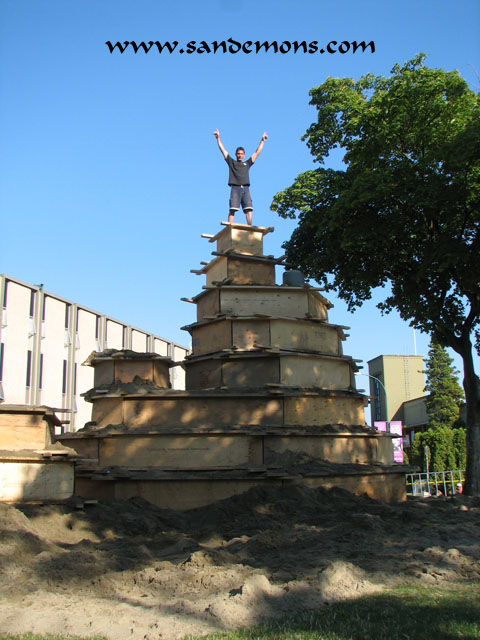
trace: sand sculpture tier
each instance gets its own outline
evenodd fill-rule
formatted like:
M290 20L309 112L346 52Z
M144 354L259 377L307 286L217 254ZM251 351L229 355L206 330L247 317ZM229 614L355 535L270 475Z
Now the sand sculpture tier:
M123 352L96 354L89 364L95 367L94 388L84 395L93 403L92 420L82 431L63 438L88 460L76 483L89 496L121 498L139 494L161 506L187 508L239 493L260 482L300 481L299 457L316 462L315 470L308 466L309 486L340 486L383 499L402 499L404 479L391 474L393 451L390 437L364 427L364 409L367 399L355 389L356 361L342 353L346 327L328 323L328 312L332 305L319 291L307 285L293 286L275 285L275 267L284 261L263 253L263 239L272 229L226 223L216 236L204 235L215 247L212 259L194 272L207 278L201 293L187 300L196 305L197 321L183 328L192 335L192 352L183 363L186 373L186 391L169 389L167 370L173 362L154 354Z

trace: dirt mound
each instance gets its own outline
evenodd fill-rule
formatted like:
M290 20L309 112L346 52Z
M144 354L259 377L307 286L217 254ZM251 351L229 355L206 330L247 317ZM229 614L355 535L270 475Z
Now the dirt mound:
M374 592L394 584L419 581L434 584L449 581L480 578L480 501L461 496L414 501L390 506L340 490L311 489L294 485L283 488L259 487L212 505L184 512L157 508L139 497L125 502L101 503L76 509L74 505L16 506L0 505L0 631L7 632L69 633L73 635L101 635L117 639L170 639L251 624L295 610L317 607L323 603Z

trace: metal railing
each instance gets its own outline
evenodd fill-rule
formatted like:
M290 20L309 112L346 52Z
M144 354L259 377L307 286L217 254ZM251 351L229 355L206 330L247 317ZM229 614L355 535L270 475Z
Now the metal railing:
M465 470L450 470L439 472L429 472L406 474L406 481L407 495L415 496L438 495L454 495L462 492L465 476Z

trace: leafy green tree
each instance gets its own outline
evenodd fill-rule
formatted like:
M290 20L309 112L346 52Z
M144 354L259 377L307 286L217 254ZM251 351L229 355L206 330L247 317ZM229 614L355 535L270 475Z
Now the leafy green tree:
M466 463L466 432L464 428L460 427L452 430L453 432L453 438L454 452L456 464L456 468L461 470L465 469Z
M464 395L456 377L459 372L453 365L453 361L444 347L432 340L430 344L426 366L426 383L425 390L428 394L426 400L426 405L429 422L429 426L434 429L441 427L452 427L458 422L460 414L460 406L464 399Z
M304 136L315 160L322 164L331 150L339 147L344 150L345 171L320 168L300 174L291 186L275 196L271 208L283 217L299 217L298 226L285 246L289 262L328 289L335 289L352 310L370 298L374 288L385 288L385 297L378 306L384 313L395 309L415 327L434 336L441 345L450 347L462 356L464 368L464 386L467 408L467 468L466 493L480 496L480 388L473 361L472 338L480 350L480 232L480 99L457 73L427 68L422 54L402 66L395 65L389 77L364 76L358 80L329 78L310 93L319 116Z
M429 459L429 467L430 471L463 470L465 466L465 429L461 428L452 429L442 426L436 429L430 428L424 432L417 433L413 443L409 451L409 455L411 463L420 467L422 471L426 471L425 448L426 446Z

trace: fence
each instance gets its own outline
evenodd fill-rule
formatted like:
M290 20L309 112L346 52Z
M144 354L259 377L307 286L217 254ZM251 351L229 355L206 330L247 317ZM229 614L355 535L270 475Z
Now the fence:
M454 495L463 491L456 486L460 483L463 486L465 475L465 470L449 470L451 471L406 474L406 481L407 495L417 496L432 495Z

